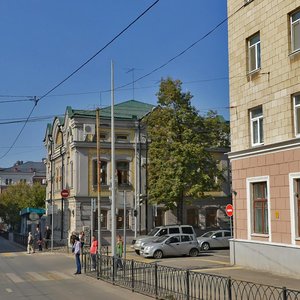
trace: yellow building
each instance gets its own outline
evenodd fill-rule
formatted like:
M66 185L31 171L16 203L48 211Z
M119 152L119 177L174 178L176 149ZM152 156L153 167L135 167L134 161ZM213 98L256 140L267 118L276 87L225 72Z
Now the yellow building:
M96 137L96 111L77 110L67 107L64 118L56 117L51 125L47 127L44 143L48 154L46 167L47 181L47 213L49 217L49 226L53 219L54 239L67 239L73 231L79 232L85 229L88 233L91 227L97 230L97 208L93 204L97 198L97 160ZM145 159L145 147L144 130L140 125L140 119L153 109L152 105L132 100L115 105L115 141L116 179L116 222L117 230L124 228L124 190L126 197L126 227L129 231L136 232L145 228L145 207L139 205L139 195L144 193L144 187L140 182L144 182L145 170L142 166ZM100 141L101 183L101 231L106 232L111 230L111 150L111 111L109 107L100 109ZM61 194L61 190L67 190L70 194L63 198Z
M232 263L279 273L300 276L300 270L295 262L300 261L300 93L300 0L228 0L228 16L229 62L231 122L231 152L229 156L232 167L232 184L234 192L234 239L231 243L231 257Z

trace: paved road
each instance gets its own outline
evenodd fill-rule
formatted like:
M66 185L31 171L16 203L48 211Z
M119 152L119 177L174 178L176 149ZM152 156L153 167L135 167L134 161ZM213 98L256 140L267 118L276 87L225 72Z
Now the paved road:
M137 300L142 299L153 299L110 284L83 275L73 275L75 268L74 258L70 256L62 254L42 253L37 253L29 255L21 248L0 237L0 300L7 300L23 299L30 300L56 300L60 299L69 300L80 299L99 300L103 299L107 300L114 299L120 300L125 299Z

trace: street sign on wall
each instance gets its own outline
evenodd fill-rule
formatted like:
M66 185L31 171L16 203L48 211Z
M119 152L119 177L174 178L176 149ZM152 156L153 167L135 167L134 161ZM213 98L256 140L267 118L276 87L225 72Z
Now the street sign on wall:
M233 215L233 206L231 204L227 204L229 205L226 205L225 211L228 217L232 217Z

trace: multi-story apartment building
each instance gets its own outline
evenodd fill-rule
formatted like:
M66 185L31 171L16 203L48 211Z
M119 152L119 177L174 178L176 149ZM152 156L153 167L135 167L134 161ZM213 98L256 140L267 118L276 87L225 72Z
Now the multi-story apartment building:
M98 217L97 207L92 213L93 201L97 202L97 156L96 133L96 111L78 110L67 107L64 118L56 117L51 125L47 127L44 143L48 153L47 162L47 189L46 193L47 213L49 217L48 224L52 222L51 216L53 211L53 218L54 238L67 239L72 231L79 232L87 228L93 227L97 231ZM116 195L116 224L117 230L124 227L124 190L126 195L126 226L131 232L145 230L145 223L141 224L141 220L145 220L145 204L139 205L140 194L145 194L145 186L141 184L145 175L145 151L146 139L145 130L141 125L140 119L153 109L152 105L132 100L115 105L114 109L115 131ZM101 183L100 199L101 205L101 231L108 233L111 229L111 129L111 109L109 107L100 109L100 141ZM69 191L69 196L62 198L61 191L65 189Z
M231 243L231 261L240 265L287 274L300 275L299 267L294 263L300 260L300 80L300 0L228 0L230 102L231 112L231 150L230 157L232 169L232 182L234 198L234 239Z

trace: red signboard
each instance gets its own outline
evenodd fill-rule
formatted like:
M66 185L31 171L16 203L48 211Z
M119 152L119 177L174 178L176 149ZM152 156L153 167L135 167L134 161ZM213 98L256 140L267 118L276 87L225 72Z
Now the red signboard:
M69 190L65 189L64 188L61 192L61 196L64 198L67 198L69 195Z
M228 217L232 217L233 215L233 206L230 204L227 205L225 210Z

